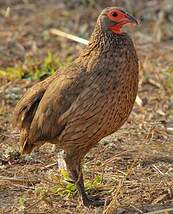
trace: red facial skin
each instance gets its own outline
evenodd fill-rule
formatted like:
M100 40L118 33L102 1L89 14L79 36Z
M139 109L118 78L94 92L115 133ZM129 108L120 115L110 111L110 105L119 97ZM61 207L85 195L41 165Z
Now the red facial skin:
M134 20L130 19L130 16L129 16L125 13L117 9L115 9L110 11L109 11L107 15L110 20L116 22L116 24L112 26L109 27L110 30L115 33L119 34L123 33L121 32L121 28L125 25L130 23L134 23L137 24L137 19L135 23L135 19L132 19ZM133 18L132 16L131 18Z

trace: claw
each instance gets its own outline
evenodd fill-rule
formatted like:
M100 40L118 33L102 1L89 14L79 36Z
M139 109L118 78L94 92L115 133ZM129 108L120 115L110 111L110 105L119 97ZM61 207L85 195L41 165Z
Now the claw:
M88 207L92 206L95 207L104 206L106 201L104 200L99 200L94 197L90 196L86 196L88 197L83 198L83 202L84 206Z

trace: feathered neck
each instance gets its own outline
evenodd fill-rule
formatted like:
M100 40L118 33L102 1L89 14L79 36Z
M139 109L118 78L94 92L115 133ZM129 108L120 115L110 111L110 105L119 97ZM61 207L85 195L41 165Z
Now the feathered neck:
M90 38L88 46L85 48L82 55L87 55L93 50L96 48L99 50L109 49L112 47L115 51L115 49L119 49L123 48L127 46L133 46L133 43L131 39L127 33L117 34L108 29L103 28L98 20L95 27L93 32Z

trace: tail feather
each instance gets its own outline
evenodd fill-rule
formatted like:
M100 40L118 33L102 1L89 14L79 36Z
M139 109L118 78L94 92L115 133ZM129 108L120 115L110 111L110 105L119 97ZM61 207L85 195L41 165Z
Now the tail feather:
M22 154L30 154L34 148L35 147L34 144L30 143L27 138L24 143L21 145L20 152Z
M23 128L20 130L20 153L23 154L27 154L31 153L34 147L34 144L30 142L29 138L28 137L28 128L27 126Z

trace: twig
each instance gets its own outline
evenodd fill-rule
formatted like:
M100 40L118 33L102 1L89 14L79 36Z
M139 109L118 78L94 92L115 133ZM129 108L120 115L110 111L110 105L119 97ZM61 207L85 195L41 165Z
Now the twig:
M136 163L137 163L139 156L139 154L135 159L127 172L126 176L124 176L122 180L121 179L118 185L118 188L117 186L113 193L113 197L112 200L105 210L104 209L103 214L112 214L114 209L118 206L116 206L117 199L122 189L124 183L127 178L128 177L130 176Z
M128 151L124 151L119 153L104 161L101 165L101 167L102 167L108 164L113 162L114 160L121 159L121 156L129 152L135 152L135 150L126 150Z
M18 136L14 136L10 134L9 135L7 134L1 133L0 136L8 138L15 139L19 136L17 135Z
M162 175L164 175L164 174L157 166L153 164L153 168Z
M57 165L57 162L51 164L49 164L41 168L41 170L43 170L51 168Z
M137 94L135 102L139 105L138 106L142 107L143 103L143 102L139 96Z
M60 30L56 29L50 29L50 33L55 35L63 37L69 39L73 41L75 41L79 43L87 45L89 42L89 41L80 37L67 33L64 32ZM136 100L135 100L137 104L141 107L142 107L143 103L143 102L137 94Z
M42 197L36 201L32 204L25 208L25 210L29 210L38 204L42 201L44 200L42 199L46 196L44 196Z
M0 182L8 182L6 181L11 182L17 184L24 185L35 184L41 182L39 180L35 180L33 179L29 180L28 178L24 177L19 177L21 178L17 177L12 177L0 176Z
M122 180L119 181L118 187L116 187L113 191L113 195L112 199L110 203L107 207L108 208L104 209L103 214L112 214L117 207L117 201L118 197L120 194L123 187L124 183L128 177L132 174L133 170L134 167L141 156L141 155L146 144L149 143L152 137L152 134L151 134L153 131L154 127L152 127L146 137L145 141L141 147L141 149L140 149L138 154L131 165L126 174L126 176L124 176Z
M29 190L35 190L35 188L31 186L29 186L18 184L13 183L9 182L5 184L5 185L2 185L6 187L7 186L9 188L9 183L11 183L10 184L12 187L16 187L16 189L14 189L14 190L18 189L16 190L20 189Z
M139 213L143 214L143 211L133 205L130 206L133 208Z
M63 37L69 39L73 41L75 41L79 43L87 45L88 44L88 40L86 40L77 36L70 34L64 32L57 29L51 29L50 32L51 33L55 35Z
M144 213L145 214L168 214L171 213L169 214L173 213L170 211L173 211L173 208L166 208L168 209L164 209L150 212Z

